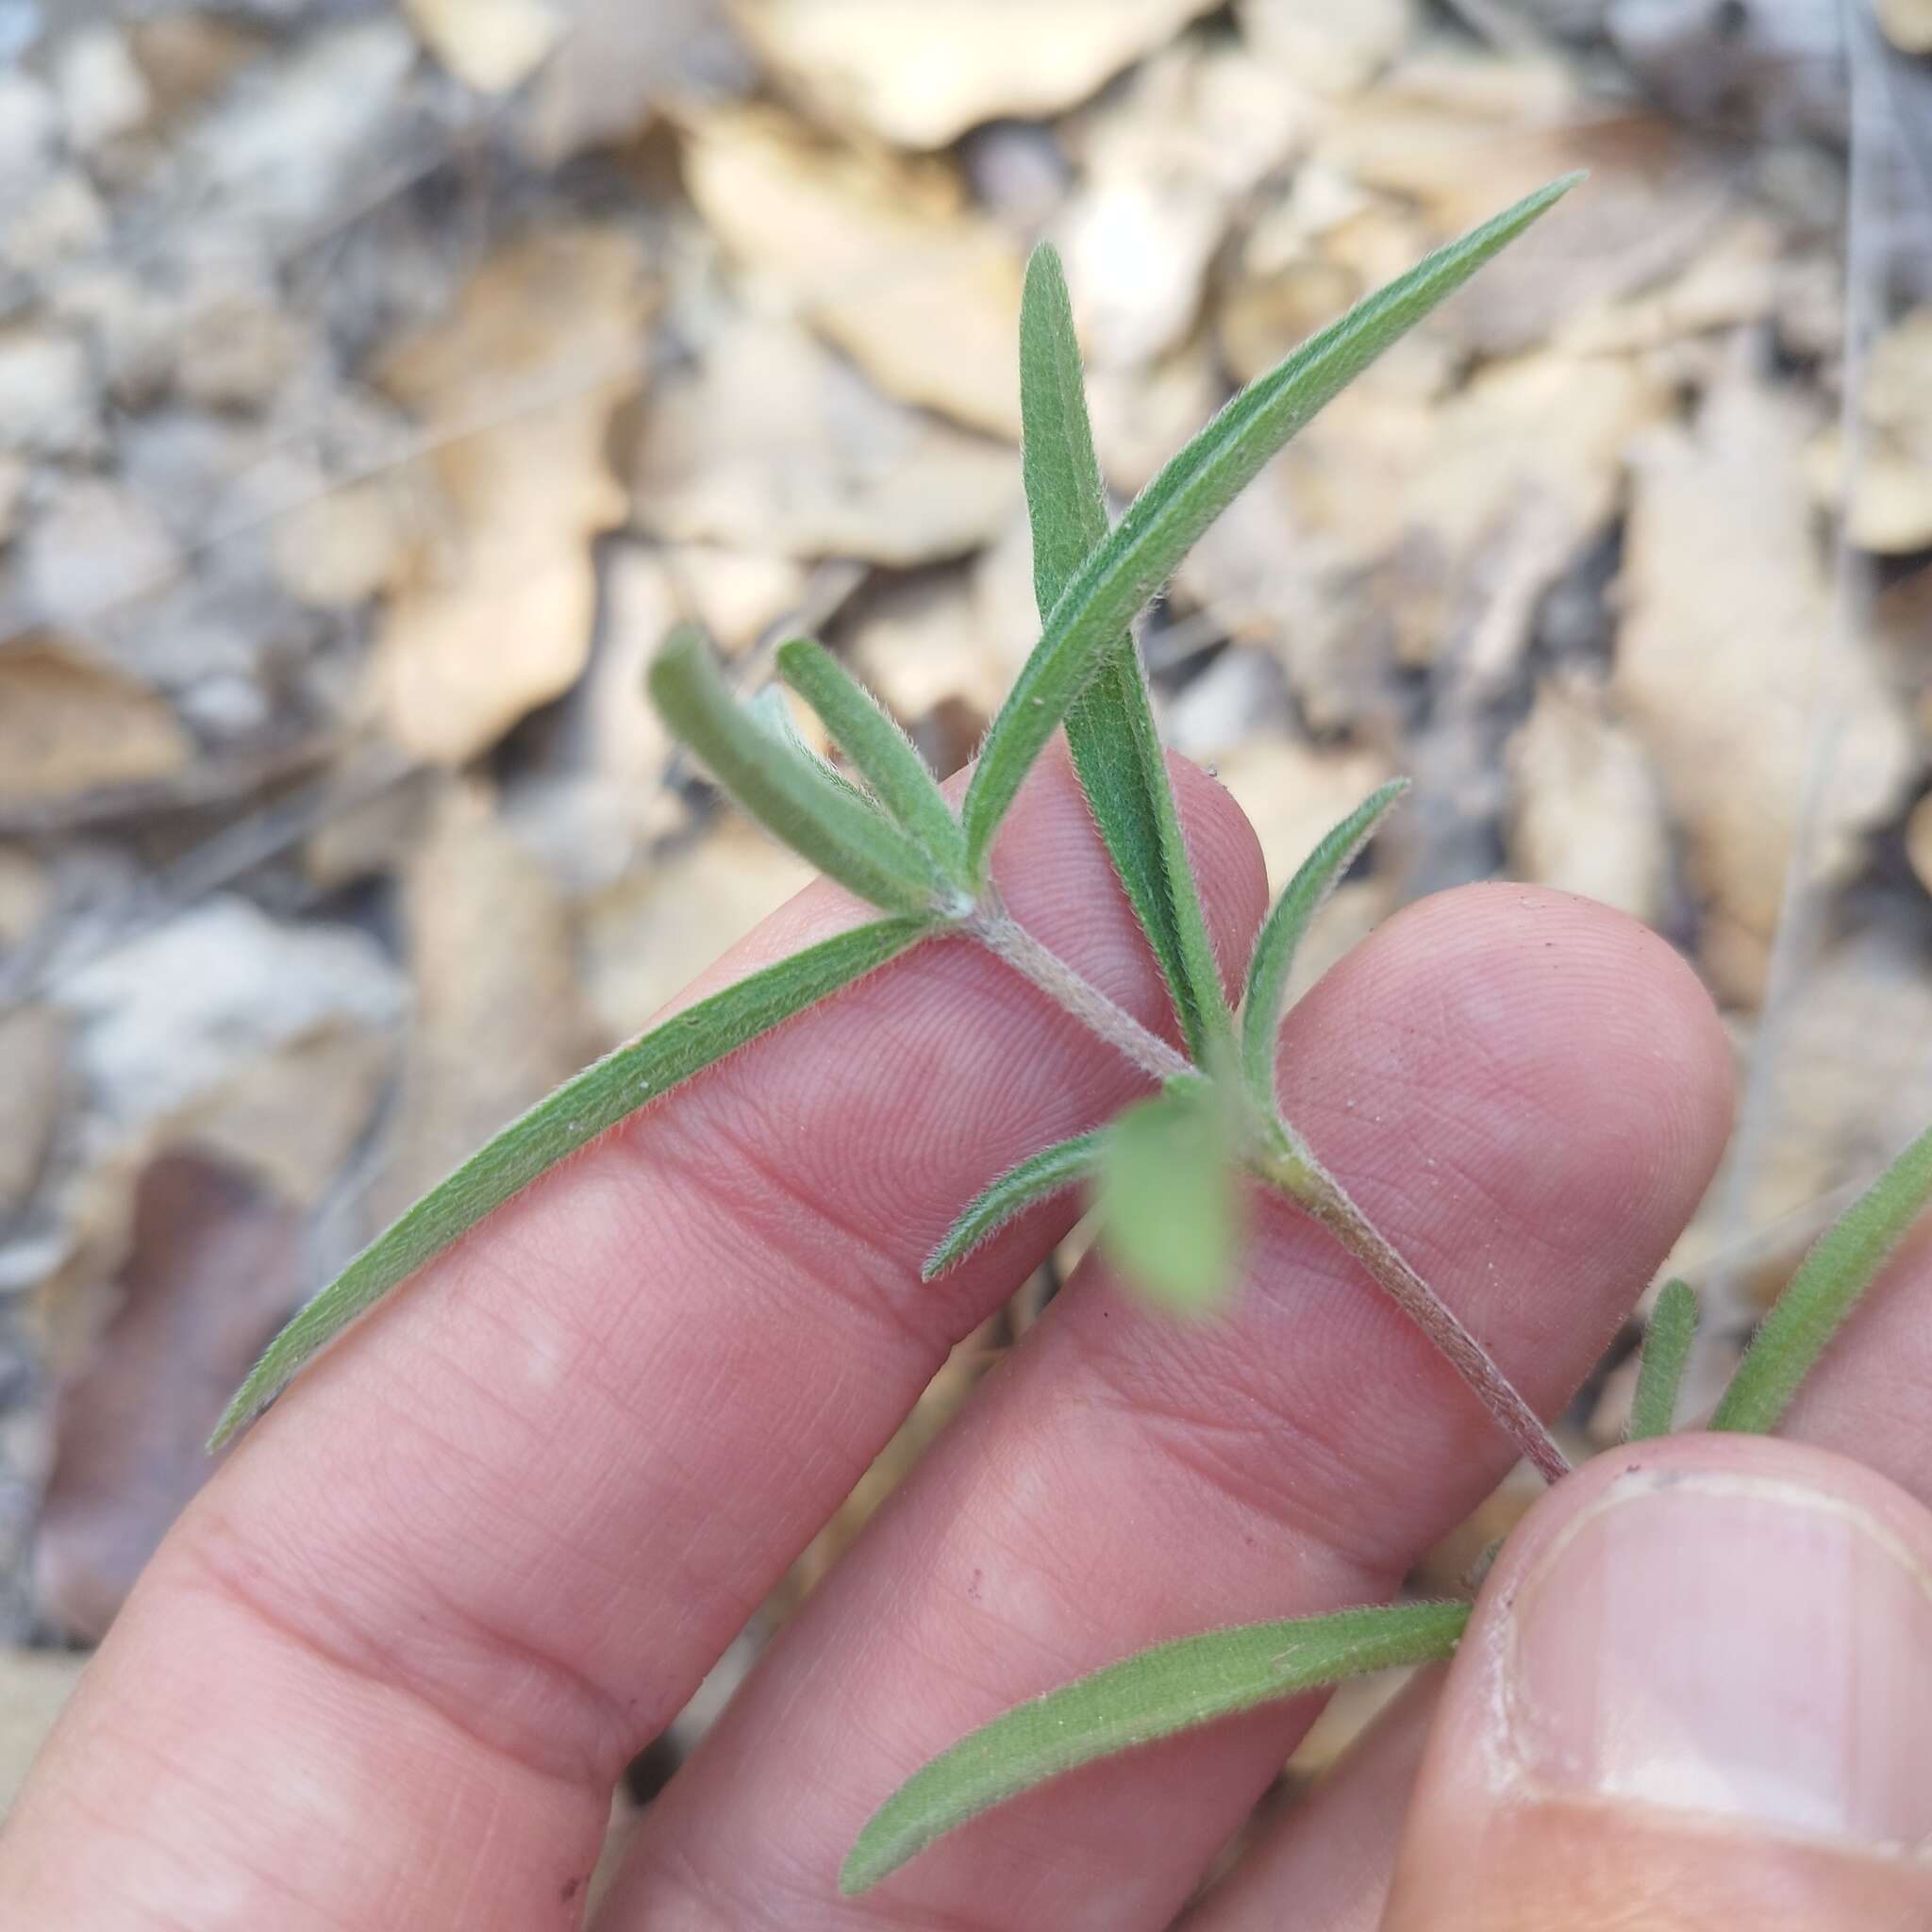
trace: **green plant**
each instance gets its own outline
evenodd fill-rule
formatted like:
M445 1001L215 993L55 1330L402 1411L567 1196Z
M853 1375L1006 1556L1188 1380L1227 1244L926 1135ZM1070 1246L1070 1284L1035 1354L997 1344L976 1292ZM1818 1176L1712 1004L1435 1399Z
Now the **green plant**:
M1224 994L1129 625L1212 520L1325 402L1568 191L1572 176L1541 188L1362 302L1227 404L1109 528L1062 270L1047 247L1028 266L1021 325L1024 462L1042 634L985 738L958 812L899 727L824 648L799 638L777 652L778 676L819 713L855 776L816 757L791 729L783 702L739 704L694 630L675 631L650 669L650 693L670 724L754 817L883 915L709 996L581 1074L513 1123L389 1228L286 1326L233 1399L212 1440L217 1447L248 1423L308 1360L386 1292L573 1150L705 1068L924 941L947 934L977 941L1040 988L1156 1083L1109 1123L1036 1154L990 1182L926 1261L930 1279L1035 1202L1083 1183L1094 1191L1103 1242L1123 1277L1151 1300L1191 1317L1212 1313L1238 1278L1247 1192L1258 1184L1320 1224L1430 1338L1526 1457L1551 1481L1569 1473L1561 1450L1490 1355L1355 1203L1281 1111L1274 1085L1277 1036L1295 948L1321 903L1405 790L1385 786L1322 841L1280 895L1256 941L1238 1007ZM848 1891L873 1885L938 1836L1043 1779L1108 1753L1362 1672L1450 1655L1469 1612L1454 1603L1384 1606L1206 1634L1146 1651L1006 1713L932 1761L874 1815L841 1874ZM993 838L1033 762L1062 726L1101 834L1170 991L1183 1053L1113 1004L1009 916L989 874ZM1743 1362L1713 1426L1767 1430L1932 1191L1930 1131L1821 1240ZM1690 1291L1670 1283L1652 1320L1632 1421L1632 1437L1669 1431L1696 1320Z

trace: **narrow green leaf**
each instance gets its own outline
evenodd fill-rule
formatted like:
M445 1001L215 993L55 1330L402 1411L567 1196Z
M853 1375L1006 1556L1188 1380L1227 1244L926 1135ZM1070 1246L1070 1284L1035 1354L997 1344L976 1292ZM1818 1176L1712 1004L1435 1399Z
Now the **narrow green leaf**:
M962 811L970 858L978 873L996 829L1031 765L1094 673L1104 655L1209 525L1280 447L1354 377L1550 207L1580 177L1573 175L1545 186L1368 297L1237 396L1157 475L1101 545L1087 557L1060 596L1036 647L988 732Z
M1456 1602L1371 1607L1226 1629L1160 1644L1013 1708L974 1732L913 1774L869 1820L841 1871L841 1890L848 1896L869 1890L943 1835L1032 1787L1090 1762L1247 1709L1381 1670L1441 1660L1452 1655L1472 1613L1469 1604Z
M824 775L835 787L857 803L875 810L877 804L813 747L799 731L787 692L779 684L766 684L743 700L742 709L755 724L770 733Z
M1282 891L1262 928L1251 958L1242 1007L1242 1064L1251 1090L1272 1116L1274 1107L1275 1051L1285 997L1295 951L1314 916L1391 808L1408 788L1407 779L1397 779L1378 789L1355 811L1324 836Z
M701 757L724 789L783 841L858 895L887 911L914 912L932 908L943 885L919 848L873 807L841 787L734 701L696 627L680 625L669 637L647 675L650 693L670 727Z
M1927 1129L1905 1150L1879 1178L1818 1241L1762 1324L1711 1420L1713 1429L1766 1434L1775 1427L1805 1377L1932 1195L1932 1128Z
M877 702L820 643L799 637L780 645L775 657L779 675L812 706L885 809L942 874L964 891L967 874L963 831L928 767L909 740Z
M1679 1394L1698 1321L1696 1294L1686 1282L1674 1278L1666 1283L1656 1299L1642 1340L1638 1381L1625 1435L1633 1441L1669 1435L1674 1426Z
M1075 767L1116 869L1169 987L1191 1053L1201 1058L1210 1029L1228 1030L1226 1005L1134 641L1129 631L1117 638L1088 687L1068 710L1065 723ZM1105 495L1088 414L1078 346L1061 262L1051 244L1041 244L1029 260L1021 316L1023 464L1031 527L1036 597L1044 623L1070 579L1108 533Z
M1098 1130L1068 1139L1026 1158L997 1178L969 1205L923 1266L923 1278L928 1281L957 1265L1010 1221L1035 1204L1087 1180L1096 1170L1101 1134Z
M387 1293L560 1160L640 1108L802 1010L877 969L938 928L928 920L903 918L872 923L837 936L772 965L677 1013L642 1037L596 1062L519 1117L414 1205L297 1313L277 1336L229 1404L208 1445L217 1450L257 1415L309 1359Z
M1224 1103L1205 1083L1178 1083L1125 1109L1102 1131L1098 1176L1101 1242L1127 1284L1157 1304L1186 1313L1208 1312L1232 1288L1241 1235L1243 1199Z

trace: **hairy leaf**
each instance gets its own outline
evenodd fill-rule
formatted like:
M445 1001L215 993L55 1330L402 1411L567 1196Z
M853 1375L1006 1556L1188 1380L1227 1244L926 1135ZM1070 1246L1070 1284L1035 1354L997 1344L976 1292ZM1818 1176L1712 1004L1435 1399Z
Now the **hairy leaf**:
M1642 1340L1638 1383L1633 1399L1626 1435L1633 1441L1669 1435L1674 1426L1679 1394L1697 1324L1698 1313L1695 1293L1685 1281L1674 1278L1666 1283L1656 1299Z
M1168 984L1190 1052L1202 1058L1211 1030L1228 1030L1226 1005L1133 637L1123 632L1066 716L1066 730L1075 767L1116 869ZM1044 623L1071 577L1108 533L1105 497L1087 409L1080 358L1063 271L1057 251L1043 242L1029 260L1021 317L1021 377L1024 475L1030 519L1036 597Z
M641 1038L597 1061L518 1118L408 1209L288 1323L230 1402L208 1445L217 1450L259 1412L306 1363L379 1299L560 1160L633 1112L804 1009L883 965L936 928L928 920L900 918L870 924L824 941L678 1012Z
M1251 958L1242 1007L1242 1063L1250 1088L1271 1115L1274 1108L1275 1047L1294 952L1317 911L1409 782L1399 778L1378 789L1355 811L1324 837L1283 891L1265 922Z
M704 760L724 789L781 840L847 889L887 911L912 912L931 908L943 884L921 851L876 809L830 779L826 774L754 719L733 699L696 627L684 625L674 630L649 669L649 692L671 728Z
M870 1819L841 1871L841 1889L847 1896L867 1890L947 1832L1035 1786L1094 1760L1249 1708L1387 1668L1441 1660L1452 1655L1471 1614L1467 1603L1429 1603L1357 1608L1321 1616L1258 1624L1191 1637L1154 1647L1023 1705L990 1722L914 1774Z
M1035 759L1120 635L1209 525L1279 448L1355 376L1549 208L1579 176L1570 175L1538 191L1372 294L1235 397L1151 482L1102 544L1089 555L1056 603L1041 639L988 732L961 814L975 875L983 866L994 832Z
M1766 1318L1720 1402L1711 1428L1765 1434L1775 1427L1805 1377L1932 1195L1932 1128L1926 1129L1818 1241Z
M775 658L780 676L811 705L884 808L945 877L964 890L967 874L963 831L920 753L878 703L821 644L801 637L780 645Z
M1127 1283L1151 1300L1180 1312L1207 1312L1219 1303L1233 1285L1241 1238L1243 1196L1224 1098L1197 1084L1175 1081L1162 1092L1124 1110L1101 1134L1098 1197L1102 1245Z
M838 790L858 803L875 809L877 804L813 747L799 731L786 691L776 684L767 684L743 699L743 710L755 724L770 733L825 776Z
M1097 1166L1101 1133L1097 1130L1070 1138L1029 1157L997 1178L971 1203L924 1264L923 1279L930 1280L957 1265L1000 1229L1029 1208L1091 1177Z

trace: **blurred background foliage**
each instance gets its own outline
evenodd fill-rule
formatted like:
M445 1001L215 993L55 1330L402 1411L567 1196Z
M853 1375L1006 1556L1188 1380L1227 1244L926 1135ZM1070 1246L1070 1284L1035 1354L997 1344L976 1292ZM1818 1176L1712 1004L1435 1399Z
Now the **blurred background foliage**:
M1144 629L1164 728L1250 811L1277 883L1320 833L1391 773L1415 774L1415 798L1323 915L1305 977L1415 895L1492 874L1592 893L1657 927L1690 957L1732 1022L1745 1083L1737 1151L1674 1259L1712 1308L1690 1389L1707 1399L1795 1253L1932 1103L1932 5L1915 0L0 0L0 1799L151 1547L207 1470L198 1446L228 1389L289 1307L503 1119L617 1041L802 880L802 867L716 804L641 700L641 666L674 620L697 617L752 686L785 634L815 629L877 689L941 770L960 763L1036 634L1017 454L1016 313L1025 250L1048 235L1068 259L1108 486L1124 500L1237 385L1431 245L1560 171L1589 167L1588 187L1323 416L1202 543ZM1058 1279L1052 1270L968 1343L761 1620L781 1619ZM1565 1424L1579 1450L1617 1431L1630 1374L1611 1361ZM1448 1586L1519 1505L1507 1487L1424 1575ZM634 1784L661 1776L758 1641L755 1628ZM1331 1754L1378 1690L1341 1697L1295 1767Z

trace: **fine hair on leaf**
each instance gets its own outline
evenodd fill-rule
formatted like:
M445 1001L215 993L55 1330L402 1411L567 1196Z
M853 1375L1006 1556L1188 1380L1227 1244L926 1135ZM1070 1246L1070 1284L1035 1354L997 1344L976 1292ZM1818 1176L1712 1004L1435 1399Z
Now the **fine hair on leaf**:
M783 680L808 702L885 810L953 884L964 889L967 877L963 833L930 770L909 740L877 702L820 643L798 637L778 647L776 666Z
M1804 1379L1932 1196L1932 1128L1924 1130L1817 1241L1763 1322L1711 1419L1712 1429L1767 1433L1775 1428Z
M288 1323L233 1397L208 1445L217 1449L257 1415L308 1360L392 1289L560 1160L640 1108L802 1010L837 992L902 953L935 929L929 921L903 918L863 924L789 957L690 1007L582 1071L501 1131L397 1220Z
M1698 1313L1696 1295L1687 1283L1674 1277L1659 1291L1645 1327L1626 1435L1633 1441L1670 1435L1675 1425L1680 1392L1697 1326Z
M831 781L826 774L753 719L725 688L708 647L694 625L675 629L649 669L649 691L668 724L702 758L726 791L771 831L824 873L882 909L908 913L932 907L944 886L930 859L877 809Z
M1102 1135L1096 1130L1064 1140L1026 1158L998 1177L970 1204L923 1265L923 1279L930 1280L956 1266L1016 1217L1039 1203L1088 1180L1097 1169Z
M1322 840L1279 896L1264 924L1251 957L1242 1005L1242 1064L1252 1091L1266 1109L1274 1108L1275 1045L1294 955L1311 921L1388 812L1409 786L1406 778L1383 785Z
M1003 1802L1084 1764L1256 1707L1385 1669L1441 1660L1452 1655L1470 1617L1471 1606L1455 1602L1370 1607L1216 1631L1156 1646L1015 1707L977 1729L915 1773L869 1820L841 1868L840 1888L847 1896L867 1890L938 1839Z
M1546 185L1370 295L1235 397L1149 484L1103 542L1088 556L1056 602L1042 635L988 731L962 808L970 861L978 876L995 831L1038 755L1098 668L1100 660L1208 527L1277 451L1352 379L1554 204L1580 176L1573 175Z
M1119 876L1162 973L1191 1052L1204 1055L1211 1036L1228 1030L1226 1003L1134 639L1124 630L1103 656L1090 684L1066 712L1065 728L1075 769ZM1041 243L1028 263L1021 318L1021 379L1024 476L1031 527L1033 568L1039 613L1045 624L1067 583L1108 533L1105 494L1085 399L1080 356L1061 262L1051 243Z

